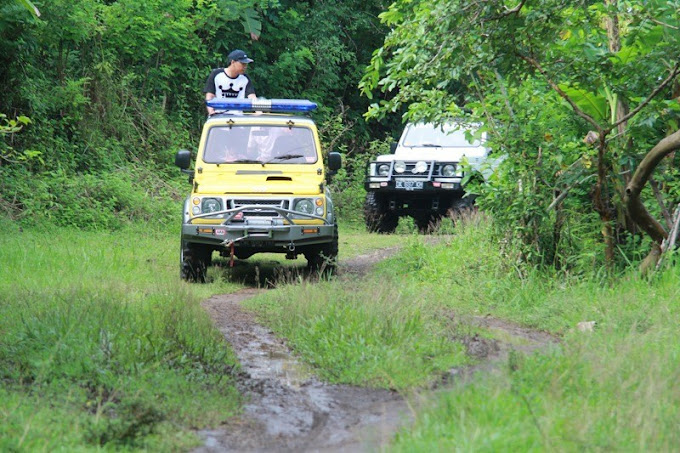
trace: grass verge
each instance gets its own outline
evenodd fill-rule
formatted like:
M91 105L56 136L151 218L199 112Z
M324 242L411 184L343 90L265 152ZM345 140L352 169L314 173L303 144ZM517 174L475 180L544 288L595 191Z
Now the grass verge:
M182 450L196 444L195 428L214 426L237 411L241 402L231 379L237 361L199 305L201 299L216 290L229 290L227 282L220 287L189 286L178 281L176 247L169 247L169 234L138 227L113 233L84 232L62 229L20 232L13 224L6 224L0 239L0 411L0 450L52 451L59 449L72 451L105 448L125 449Z
M453 235L440 237L438 245L426 245L420 236L411 238L402 252L378 265L370 276L336 279L317 285L285 286L250 301L251 307L329 381L405 389L422 388L449 367L468 360L451 340L462 337L464 327L446 322L449 317L495 316L559 335L562 341L559 347L527 356L516 353L494 373L456 384L448 391L439 391L417 416L415 424L398 435L390 449L397 451L477 451L578 450L673 451L680 441L680 334L676 328L680 320L680 270L676 265L647 280L639 278L634 271L614 277L559 274L523 268L507 257L491 239L489 224L480 218L459 223ZM595 330L583 332L576 327L580 321L596 321Z

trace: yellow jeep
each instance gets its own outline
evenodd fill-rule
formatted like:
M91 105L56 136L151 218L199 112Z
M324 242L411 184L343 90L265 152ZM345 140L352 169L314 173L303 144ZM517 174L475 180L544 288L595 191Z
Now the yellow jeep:
M314 109L317 105L307 100L249 100L208 100L208 105L223 112L211 116L204 125L194 168L190 170L191 152L180 149L175 158L175 164L188 174L193 189L184 204L180 256L180 275L184 280L203 281L214 251L230 259L244 259L260 252L285 253L287 258L294 259L302 253L311 269L333 271L338 251L338 228L332 200L327 186L323 155L315 122L303 114ZM328 155L328 169L333 173L341 167L341 155L331 151Z

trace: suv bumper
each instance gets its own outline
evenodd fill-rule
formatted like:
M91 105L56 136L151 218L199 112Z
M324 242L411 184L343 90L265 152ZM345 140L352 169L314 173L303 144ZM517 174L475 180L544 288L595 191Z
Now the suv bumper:
M462 186L459 181L450 182L426 181L418 181L423 183L421 188L416 188L412 185L409 187L404 188L404 187L397 188L397 184L395 180L385 181L369 181L371 180L365 182L364 186L367 191L371 191L383 193L403 193L414 194L418 193L451 192L460 191L462 190Z

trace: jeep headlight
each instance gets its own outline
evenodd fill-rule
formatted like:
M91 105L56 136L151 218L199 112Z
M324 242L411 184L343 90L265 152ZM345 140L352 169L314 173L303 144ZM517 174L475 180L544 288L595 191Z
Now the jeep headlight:
M405 169L406 171L406 166L405 162L401 161L397 161L394 165L394 169L396 173L404 173Z
M314 214L315 209L313 201L309 199L299 199L295 202L293 210L299 212L307 214Z
M452 177L455 175L456 171L456 166L452 164L446 164L448 165L444 165L441 172L442 176L447 177Z
M201 204L201 209L203 213L211 213L215 212L222 211L222 200L215 198L203 198Z
M378 172L377 172L379 176L387 176L389 173L389 165L385 164L382 164L378 166Z

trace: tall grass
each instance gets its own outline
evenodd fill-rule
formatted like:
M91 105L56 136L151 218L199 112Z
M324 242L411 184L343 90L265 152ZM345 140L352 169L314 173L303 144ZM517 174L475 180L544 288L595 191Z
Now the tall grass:
M455 388L418 416L416 427L398 436L395 448L399 451L453 450L496 451L556 450L673 451L680 442L680 337L677 326L680 321L680 287L677 283L680 271L676 265L648 279L638 277L634 268L624 275L605 279L598 275L573 277L568 275L524 268L507 260L489 239L486 223L467 223L441 246L433 247L415 244L399 258L385 263L380 270L383 274L417 282L432 290L430 303L446 307L459 314L497 316L560 334L562 346L549 352L526 357L513 355L500 374L480 376L471 383ZM597 321L594 332L583 332L576 328L580 321Z
M22 232L8 222L0 241L0 376L3 384L0 393L0 450L48 450L106 446L129 448L174 449L187 447L197 441L190 428L216 425L239 409L239 397L233 386L233 371L237 365L234 357L199 305L200 299L216 288L190 287L178 281L176 247L168 245L176 240L176 235L139 227L112 233L80 232L60 229Z

